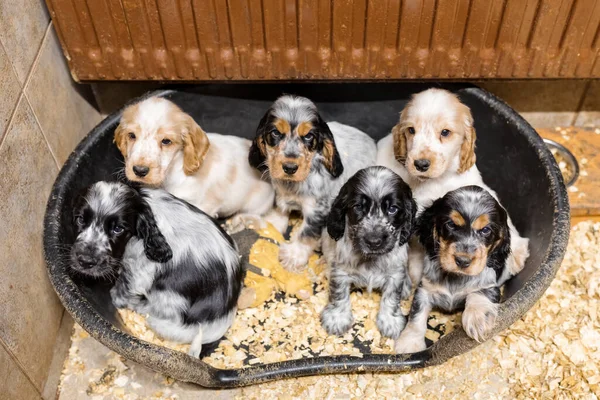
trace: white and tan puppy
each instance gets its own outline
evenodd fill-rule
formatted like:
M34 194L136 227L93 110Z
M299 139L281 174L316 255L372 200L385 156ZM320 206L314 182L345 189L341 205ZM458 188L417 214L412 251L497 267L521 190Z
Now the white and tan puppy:
M460 101L456 95L446 90L432 88L414 95L401 113L399 123L392 129L392 133L380 140L378 144L377 163L391 169L402 177L409 185L421 212L436 200L451 191L467 185L476 185L482 187L491 193L494 198L498 199L497 194L485 185L476 164L475 146L476 134L470 109ZM510 228L512 252L500 284L521 271L529 254L529 239L521 237L509 217L508 222ZM420 280L424 253L414 238L411 242L409 272L413 281Z
M233 217L233 230L239 230L245 225L257 224L264 227L263 216L273 209L275 193L271 183L261 177L261 173L250 166L247 160L251 142L243 138L204 132L191 116L187 114L171 101L158 97L151 97L125 109L115 133L115 142L125 159L125 172L128 179L152 187L162 187L174 195L192 204L214 218ZM278 230L286 229L275 217L271 216Z

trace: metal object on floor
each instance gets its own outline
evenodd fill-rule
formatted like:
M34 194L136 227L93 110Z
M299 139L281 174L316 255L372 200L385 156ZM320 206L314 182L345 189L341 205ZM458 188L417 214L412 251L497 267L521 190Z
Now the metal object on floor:
M206 387L223 388L241 386L278 379L319 374L363 372L397 372L439 364L478 345L460 328L443 337L425 351L411 355L365 354L362 358L343 355L297 359L269 364L259 364L242 369L220 370L188 355L145 342L126 333L112 305L106 284L84 281L70 274L68 250L74 239L72 219L72 202L79 191L95 181L114 178L116 172L122 167L123 159L113 142L113 132L120 119L121 111L108 117L85 138L69 158L58 176L49 200L45 219L44 246L50 279L65 308L82 327L103 344L127 358L182 381L193 382ZM477 163L487 184L495 190L521 233L530 239L530 256L523 271L506 285L503 301L493 334L502 331L522 316L542 295L553 279L565 253L569 234L569 206L566 189L555 159L535 130L505 103L484 90L465 84L444 84L439 86L456 92L473 112L477 134ZM166 90L148 94L168 97L193 116L206 131L233 133L248 138L253 137L259 120L275 98L283 92L308 96L316 102L325 120L336 120L356 127L379 139L388 134L398 118L398 114L412 94L432 86L424 84L349 84L330 85L320 84L219 85L184 87L176 91Z
M564 184L568 187L572 186L576 182L579 175L579 165L576 158L571 151L564 146L550 139L544 138L544 142L549 148L554 149L563 156L567 163L569 163L573 171L573 176Z

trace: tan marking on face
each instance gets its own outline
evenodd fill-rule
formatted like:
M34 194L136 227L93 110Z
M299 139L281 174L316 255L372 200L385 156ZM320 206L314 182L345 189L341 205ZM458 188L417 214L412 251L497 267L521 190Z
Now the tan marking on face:
M274 125L280 133L288 135L291 133L291 128L289 122L283 119L276 119L274 123Z
M285 156L284 151L286 141L292 135L285 135L276 146L266 146L266 156L269 172L272 178L277 179L295 182L303 182L309 175L314 155L314 153L308 150L305 146L301 146L300 156L296 158L292 158ZM284 172L283 167L283 163L294 163L298 165L298 169L293 175L289 175ZM278 122L282 120L286 124L280 124L281 128L289 129L289 124L285 121L280 119L275 122L276 128ZM285 133L278 127L277 129L282 133Z
M313 124L310 122L302 122L296 127L296 131L298 135L302 137L309 133L313 128Z
M461 227L466 225L466 223L464 219L461 214L457 211L456 210L452 210L449 216L450 216L450 218L457 226L461 226Z
M490 218L488 214L483 214L473 221L472 226L473 229L478 230L482 229L490 223Z
M441 268L448 272L458 274L473 276L480 274L483 270L487 263L488 254L490 249L482 245L478 246L474 253L469 254L456 251L456 244L440 238L439 241L439 256ZM460 268L456 263L455 256L471 258L471 264L466 268Z

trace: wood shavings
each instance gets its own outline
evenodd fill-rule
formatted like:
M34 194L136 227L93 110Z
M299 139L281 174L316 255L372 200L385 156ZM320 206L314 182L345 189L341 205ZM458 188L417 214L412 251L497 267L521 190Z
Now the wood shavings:
M600 394L600 312L597 304L600 299L600 223L583 222L573 228L564 262L551 286L537 304L509 329L470 352L454 358L442 365L408 373L388 374L329 375L285 380L248 387L237 391L239 398L264 400L283 397L293 399L316 398L465 398L484 399L497 398L540 399L597 398ZM318 314L326 302L326 282L322 273L314 277L315 295L304 302L292 297L277 296L262 308L253 308L241 311L233 329L212 356L204 359L213 365L230 368L247 366L251 362L267 363L316 354L357 354L354 342L348 343L346 338L327 337L318 322ZM371 343L360 351L391 352L391 341L381 338L373 322L380 295L354 292L352 296L353 308L357 322L350 337L359 339L359 343ZM105 393L91 395L100 398L126 398L144 382L136 382L120 356L111 352L106 367L92 371L90 383L97 383L94 389ZM88 334L76 325L72 343L60 386L69 385L68 377L86 368L87 360L81 357L78 347L80 340L87 340ZM430 329L426 335L435 340L437 330L447 333L460 326L460 314L450 315L433 313L429 321ZM178 383L157 373L157 380L162 380L160 392L164 398L173 397L172 387ZM304 331L304 337L293 332L299 324ZM111 365L117 370L107 375L101 378ZM281 324L281 330L273 329L275 323ZM140 325L144 319L135 319L131 319ZM252 325L256 321L262 323L264 327ZM402 311L408 312L406 301ZM284 338L289 341L277 343Z
M598 398L600 394L600 316L598 308L600 297L600 223L582 222L573 228L563 264L551 286L537 304L509 329L470 352L454 358L439 366L402 374L372 374L325 376L291 379L243 388L238 398L261 400L280 397L281 393L287 393L290 399L315 398L355 398L359 397L378 398L466 398L485 399L494 398L543 399Z

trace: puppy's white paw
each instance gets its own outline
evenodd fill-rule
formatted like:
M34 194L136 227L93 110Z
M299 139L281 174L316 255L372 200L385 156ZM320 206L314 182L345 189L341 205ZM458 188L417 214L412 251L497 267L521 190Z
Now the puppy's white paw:
M275 209L269 213L265 216L265 220L273 225L280 233L285 234L288 228L289 222L289 218L287 214L284 214Z
M379 312L377 316L376 324L382 336L388 337L394 339L399 337L406 324L406 317L402 314L395 316L389 313L383 313Z
M321 313L321 324L328 334L340 336L342 335L351 329L353 322L353 316L350 307L341 308L333 306L330 302Z
M289 243L281 243L279 251L279 259L282 266L286 269L293 272L299 272L305 269L307 263L309 258L312 254L313 250L312 246L296 241Z
M188 353L191 357L198 358L199 358L201 353L202 347L202 345L194 347L190 347Z
M426 345L424 336L420 335L419 333L415 332L409 328L407 328L402 332L400 336L396 339L394 349L397 354L405 354L416 353L422 351L426 349Z
M497 309L494 307L467 307L462 315L462 325L467 335L478 342L483 342L490 332L495 324L497 313Z
M226 229L229 234L233 234L241 231L245 229L263 229L267 226L265 221L259 216L248 214L238 214L228 220L226 225Z

